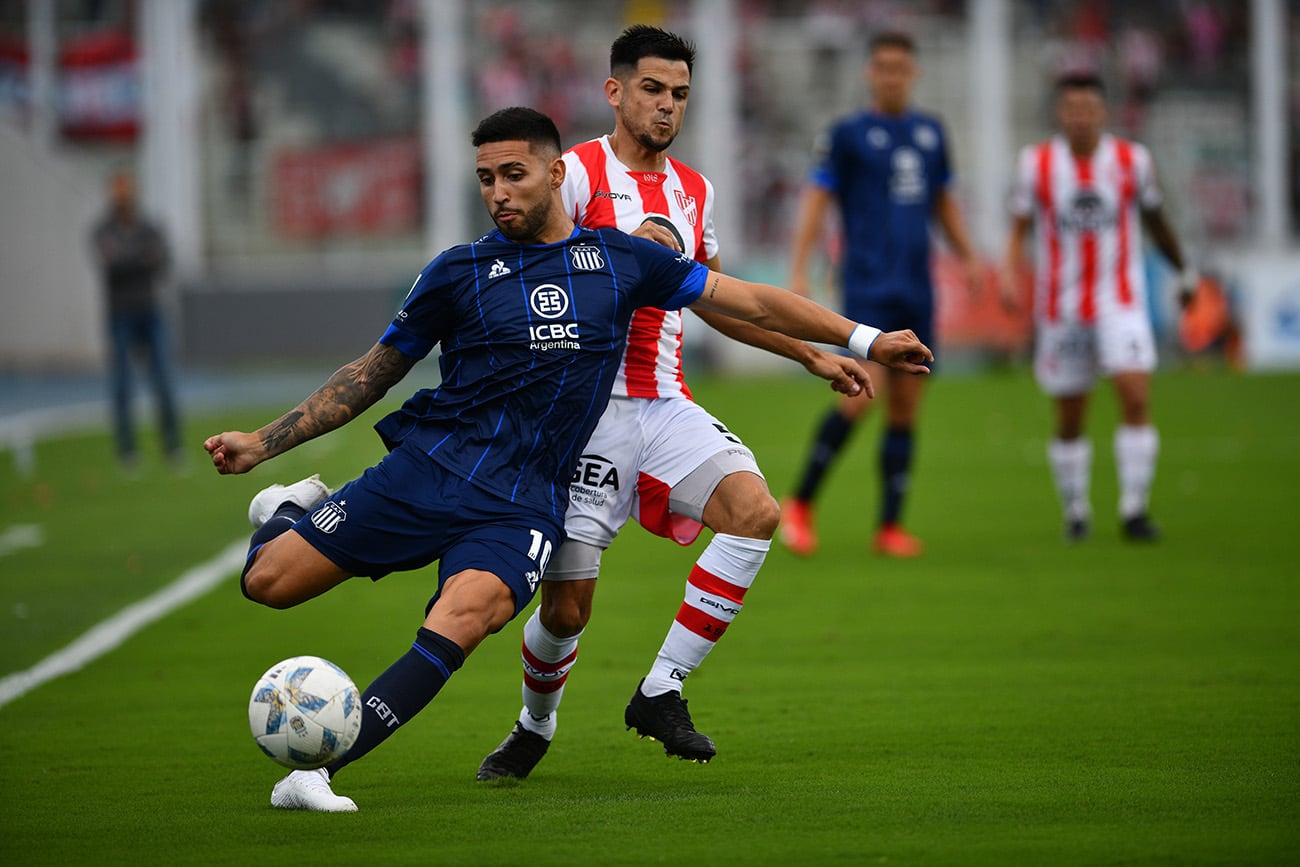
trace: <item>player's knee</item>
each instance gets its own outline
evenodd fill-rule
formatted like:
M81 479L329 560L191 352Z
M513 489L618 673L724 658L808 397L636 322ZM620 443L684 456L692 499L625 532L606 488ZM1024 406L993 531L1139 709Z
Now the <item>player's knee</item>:
M749 509L748 524L751 531L748 536L752 538L770 539L775 532L780 520L780 510L778 502L768 493L756 500Z
M591 600L589 596L576 592L577 586L569 582L544 582L539 612L541 623L556 638L568 638L583 632L591 616Z
M570 600L562 600L549 605L543 604L540 608L540 620L547 631L557 638L568 638L578 634L584 630L590 617L590 609L584 611L581 606Z
M251 600L274 609L286 609L296 604L299 600L289 593L283 574L271 568L255 564L242 577L241 582L244 595Z
M765 489L761 494L757 492L734 505L727 513L724 520L718 522L718 526L712 527L715 531L745 538L770 539L774 535L780 519L780 508L778 502Z

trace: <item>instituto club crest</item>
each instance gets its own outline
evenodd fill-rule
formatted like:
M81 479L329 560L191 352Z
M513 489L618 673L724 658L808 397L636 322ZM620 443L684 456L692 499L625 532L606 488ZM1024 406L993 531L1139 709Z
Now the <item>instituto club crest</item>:
M679 206L682 210L686 219L691 226L695 227L697 223L698 213L696 198L685 194L680 190L675 190L674 193Z

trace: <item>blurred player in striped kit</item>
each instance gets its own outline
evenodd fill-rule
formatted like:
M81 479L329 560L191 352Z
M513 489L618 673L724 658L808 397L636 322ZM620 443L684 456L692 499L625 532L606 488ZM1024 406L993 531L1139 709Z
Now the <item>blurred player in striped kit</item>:
M545 754L555 733L558 707L590 613L602 554L631 516L650 532L689 545L707 525L715 534L686 579L686 595L647 674L634 691L623 718L628 728L662 743L668 755L707 763L716 753L712 739L696 730L681 694L684 681L702 662L733 621L768 552L780 512L749 449L719 421L691 400L681 364L682 320L678 312L642 308L635 313L610 403L582 454L571 488L564 541L543 578L540 604L525 625L523 635L523 709L509 736L480 764L477 779L525 778ZM717 271L720 267L713 222L713 188L705 177L665 153L679 132L690 91L695 48L672 32L635 24L614 40L605 94L616 115L614 132L571 148L564 157L568 170L561 192L567 212L580 226L617 228L663 244ZM726 335L796 360L840 390L862 374L855 361L707 310L701 318Z
M1150 317L1141 243L1143 224L1157 247L1179 273L1183 303L1196 281L1161 210L1162 198L1151 157L1146 147L1105 132L1106 110L1101 79L1091 75L1073 75L1058 81L1056 109L1060 133L1041 143L1024 148L1019 155L1011 200L1013 219L1006 257L1007 279L1003 280L1004 299L1014 304L1027 233L1034 228L1035 376L1055 406L1055 433L1047 448L1051 471L1063 508L1066 540L1077 543L1090 535L1092 517L1089 493L1092 452L1085 430L1088 397L1099 374L1112 380L1120 404L1121 422L1113 437L1120 487L1119 514L1123 536L1132 541L1156 541L1160 532L1149 516L1149 497L1160 441L1150 415L1150 374L1156 367L1156 347Z

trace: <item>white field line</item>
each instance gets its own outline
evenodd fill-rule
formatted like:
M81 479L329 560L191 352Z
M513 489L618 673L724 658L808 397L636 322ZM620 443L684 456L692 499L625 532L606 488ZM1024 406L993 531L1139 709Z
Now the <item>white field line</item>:
M24 548L39 547L44 544L44 534L42 525L32 524L25 525L13 525L0 532L0 556L4 556Z
M225 577L242 566L247 552L247 540L232 543L213 558L186 571L172 583L97 625L69 645L44 659L31 668L0 679L0 708L50 680L79 670L89 663L113 650L138 631L204 594Z

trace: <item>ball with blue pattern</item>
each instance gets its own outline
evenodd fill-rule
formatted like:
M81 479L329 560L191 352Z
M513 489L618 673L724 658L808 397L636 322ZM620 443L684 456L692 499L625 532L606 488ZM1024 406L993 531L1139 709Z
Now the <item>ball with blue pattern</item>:
M343 756L356 740L361 726L361 706L360 693L348 675L336 665L320 657L305 655L284 660L271 667L257 682L249 701L249 723L255 740L264 753L281 765L295 769L322 768Z

